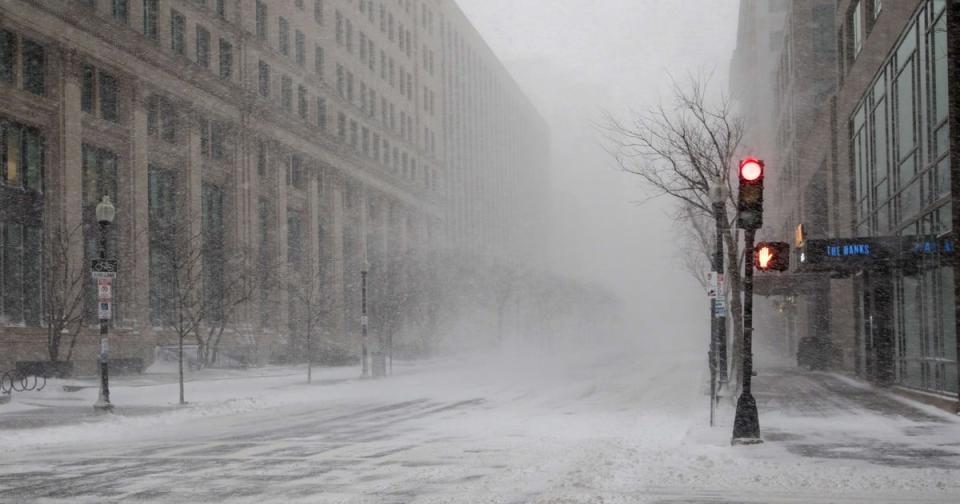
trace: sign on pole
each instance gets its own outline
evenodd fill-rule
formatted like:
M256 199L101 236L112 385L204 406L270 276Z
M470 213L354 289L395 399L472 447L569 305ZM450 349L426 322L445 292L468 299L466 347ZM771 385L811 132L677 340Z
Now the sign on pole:
M111 307L112 303L109 301L103 301L101 300L98 304L98 318L101 320L107 320L111 319Z
M98 278L98 298L101 302L106 301L112 300L112 278L108 277Z
M96 259L92 261L91 268L92 276L95 278L115 278L118 271L118 260L114 259Z

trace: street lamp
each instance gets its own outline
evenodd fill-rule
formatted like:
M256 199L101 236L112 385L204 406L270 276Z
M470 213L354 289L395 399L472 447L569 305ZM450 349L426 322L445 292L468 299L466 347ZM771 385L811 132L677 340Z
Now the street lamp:
M715 219L716 237L715 249L713 258L712 267L718 279L718 286L725 285L719 280L723 277L724 267L723 253L724 249L723 241L725 229L727 225L725 217L725 206L730 192L728 186L723 180L718 178L710 188L710 197L712 201ZM712 337L715 344L714 349L716 353L716 366L719 371L719 380L722 386L728 382L727 346L726 321L726 310L720 311L714 304L713 308L712 327L716 327ZM718 291L714 303L721 303L723 293Z
M100 334L100 387L98 400L94 405L95 410L109 412L113 410L113 406L110 402L108 376L108 354L109 350L108 337L109 313L103 309L98 309L99 314ZM109 197L105 194L96 207L95 212L100 234L99 253L100 260L106 260L107 235L109 227L115 218L116 210Z
M362 375L365 377L369 376L367 339L368 335L367 297L367 278L370 266L365 258L361 268L361 309L362 347Z

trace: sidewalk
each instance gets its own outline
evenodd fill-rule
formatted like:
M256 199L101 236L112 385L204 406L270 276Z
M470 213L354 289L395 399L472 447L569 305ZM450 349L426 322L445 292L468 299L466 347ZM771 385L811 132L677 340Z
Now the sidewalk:
M29 429L101 422L111 418L148 416L160 413L267 395L270 391L306 383L306 366L273 366L245 369L207 369L186 373L185 384L187 405L178 405L178 375L174 366L169 369L162 367L151 368L150 372L139 375L110 377L111 400L115 407L111 416L95 411L93 405L99 393L99 378L89 377L62 380L50 378L42 391L14 392L7 403L0 405L0 431ZM325 368L315 367L313 384L318 385L341 383L355 378L357 373L354 368Z
M879 389L838 374L821 372L808 372L795 369L776 368L762 370L754 380L754 394L758 404L762 436L766 443L780 445L792 454L810 458L858 460L893 467L960 469L960 418L933 407L901 397L888 390Z

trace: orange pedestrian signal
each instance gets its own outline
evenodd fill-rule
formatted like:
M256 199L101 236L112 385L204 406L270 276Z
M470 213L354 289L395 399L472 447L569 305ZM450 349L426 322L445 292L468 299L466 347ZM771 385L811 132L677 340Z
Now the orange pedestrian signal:
M754 248L754 266L759 271L785 271L789 269L789 244L782 242L761 242Z

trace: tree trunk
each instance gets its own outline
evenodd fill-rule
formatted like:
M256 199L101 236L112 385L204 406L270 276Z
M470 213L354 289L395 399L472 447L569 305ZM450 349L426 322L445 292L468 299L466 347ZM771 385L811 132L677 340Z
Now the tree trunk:
M741 272L740 249L738 241L738 233L734 228L724 235L726 243L725 251L727 255L727 278L731 295L729 312L733 330L733 342L730 355L730 377L733 382L739 384L740 380L739 372L742 363L743 330L742 315L742 292L743 288Z
M183 364L184 352L183 347L184 335L179 333L178 338L178 355L179 377L179 401L181 405L185 404L184 393L184 373Z

